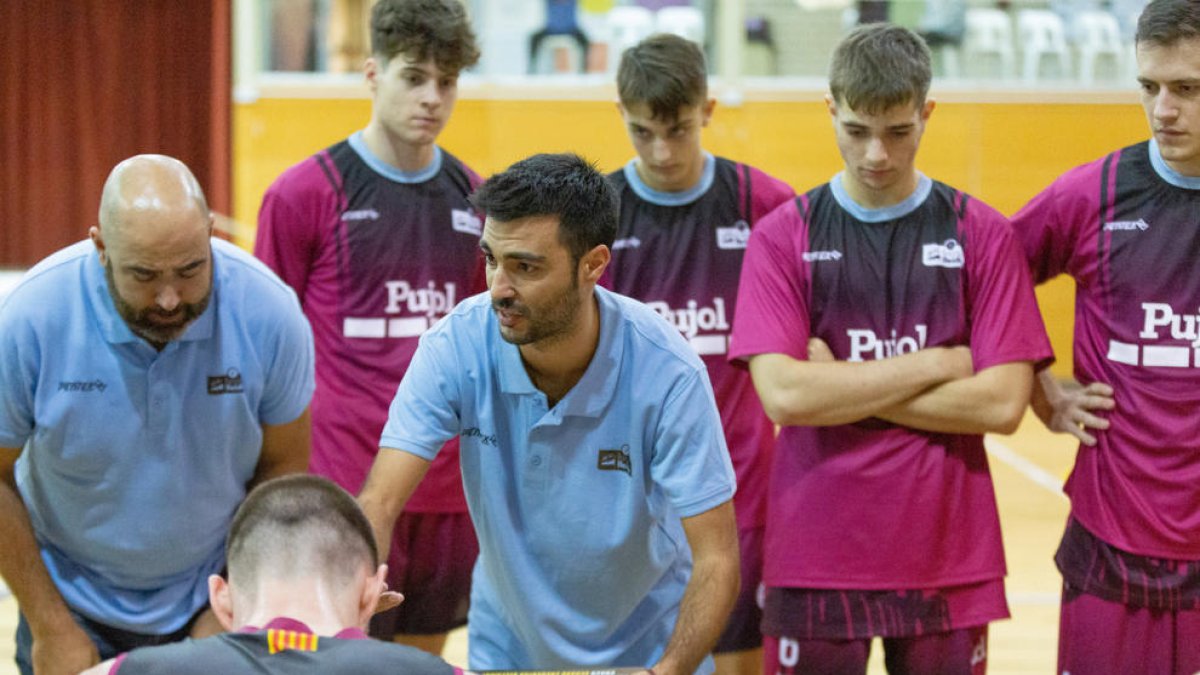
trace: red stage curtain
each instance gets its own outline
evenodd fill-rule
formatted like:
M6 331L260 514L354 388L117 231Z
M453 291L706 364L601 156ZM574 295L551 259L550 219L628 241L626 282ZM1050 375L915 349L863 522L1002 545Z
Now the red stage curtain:
M85 237L87 228L94 224L102 184L112 166L130 155L151 152L173 155L191 166L215 210L230 211L231 0L1 0L0 5L0 266L28 266L59 248Z

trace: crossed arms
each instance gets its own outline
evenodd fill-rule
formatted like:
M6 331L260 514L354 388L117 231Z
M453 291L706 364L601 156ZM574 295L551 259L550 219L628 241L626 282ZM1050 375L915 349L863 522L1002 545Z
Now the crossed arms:
M889 358L862 362L835 361L826 343L814 338L808 344L809 360L802 360L778 353L754 355L749 361L751 376L768 416L779 425L828 426L847 424L874 417L919 430L956 434L1009 433L1015 430L1030 399L1034 368L1030 362L1012 362L974 371L969 347L933 347Z

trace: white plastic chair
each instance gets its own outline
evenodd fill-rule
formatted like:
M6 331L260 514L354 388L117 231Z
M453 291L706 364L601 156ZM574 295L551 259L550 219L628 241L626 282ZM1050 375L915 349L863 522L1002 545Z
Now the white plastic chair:
M635 6L616 6L609 10L607 16L608 36L607 59L608 71L615 74L622 53L628 48L633 46L655 32L655 17L653 12L645 7Z
M1120 27L1115 15L1102 11L1081 12L1074 20L1074 34L1077 40L1080 79L1085 84L1090 84L1094 81L1097 62L1101 59L1110 59L1114 65L1113 72L1120 74L1124 72L1122 68L1125 59L1131 57L1126 53L1127 47L1121 40Z
M966 26L962 49L964 61L969 64L978 63L981 57L992 57L998 60L1001 77L1008 78L1015 75L1015 53L1013 45L1013 34L1011 21L1006 13L998 9L988 8L967 8L965 19Z
M656 32L675 34L703 46L705 41L706 31L704 15L699 8L687 6L668 6L659 9L656 14L655 25Z
M1071 72L1071 59L1066 40L1065 27L1061 17L1049 10L1026 9L1019 12L1017 16L1017 31L1022 59L1022 75L1025 82L1032 83L1039 79L1043 58L1050 57L1058 61L1059 74L1065 75Z

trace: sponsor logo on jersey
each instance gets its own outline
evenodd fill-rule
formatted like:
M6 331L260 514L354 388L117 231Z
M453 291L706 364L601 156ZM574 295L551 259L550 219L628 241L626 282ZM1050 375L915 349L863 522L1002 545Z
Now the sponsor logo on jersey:
M747 222L743 220L739 220L730 227L720 227L716 228L716 239L718 248L730 250L733 249L745 249L749 241L751 231Z
M428 281L425 287L415 287L406 280L385 281L387 304L384 311L389 315L403 314L403 316L373 317L347 317L343 319L343 336L349 338L406 338L420 336L457 304L457 285L449 281L440 287L433 281Z
M244 391L244 384L242 376L236 368L229 368L224 375L207 376L207 393L210 395L217 395L241 393Z
M1168 303L1145 302L1141 305L1143 312L1143 326L1137 337L1147 340L1173 340L1185 342L1187 344L1150 344L1142 345L1110 339L1107 359L1128 365L1150 367L1173 367L1177 368L1200 367L1200 314L1177 313Z
M60 381L58 387L58 391L63 392L90 392L97 391L102 393L107 387L106 383L101 380L97 379L90 381Z
M635 236L630 236L632 237L618 239L614 240L611 250L631 249L640 248L641 241Z
M838 261L842 259L843 255L840 251L834 250L828 250L826 251L809 251L802 254L802 260L806 262L829 261Z
M469 210L452 209L451 214L451 221L453 229L456 231L477 236L482 236L483 227L482 222L478 216Z
M598 453L597 468L602 471L619 471L624 472L628 475L632 475L631 458L628 443L619 448L611 449L600 449Z
M1109 221L1105 223L1103 229L1106 231L1130 231L1134 230L1145 231L1150 227L1144 219L1140 218L1135 221Z
M456 303L456 284L448 281L439 289L434 281L429 281L424 288L414 288L407 280L386 281L387 301L385 312L389 314L404 313L431 317L448 313Z
M701 306L696 300L688 300L684 308L674 308L664 301L652 301L645 303L680 332L687 340L695 352L701 355L727 354L730 328L724 298L716 297L709 306Z
M340 219L344 222L349 222L367 220L378 220L380 216L379 212L374 209L360 209L343 212Z
M922 252L922 264L928 267L962 268L964 264L964 258L963 249L955 239L949 239L942 243L924 244Z
M927 332L927 326L919 323L915 328L916 336L900 336L896 330L892 329L889 337L879 337L874 330L866 329L848 329L847 333L850 344L850 353L846 361L864 361L868 357L874 360L878 360L916 351L926 346Z

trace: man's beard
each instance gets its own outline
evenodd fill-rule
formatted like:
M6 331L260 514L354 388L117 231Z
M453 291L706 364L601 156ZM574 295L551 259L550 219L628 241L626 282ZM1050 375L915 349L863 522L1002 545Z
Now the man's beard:
M523 333L506 333L504 327L500 328L501 337L507 342L518 345L524 345L536 342L552 341L569 333L575 325L581 303L578 294L578 280L573 276L571 285L544 307L538 308L531 315L530 306L509 298L492 302L494 311L502 309L519 314L526 320L527 326Z
M159 348L181 336L188 326L207 309L212 294L211 273L209 288L204 297L197 303L181 303L170 313L154 307L139 310L123 300L117 292L111 261L105 265L105 275L109 294L118 313L133 333Z

